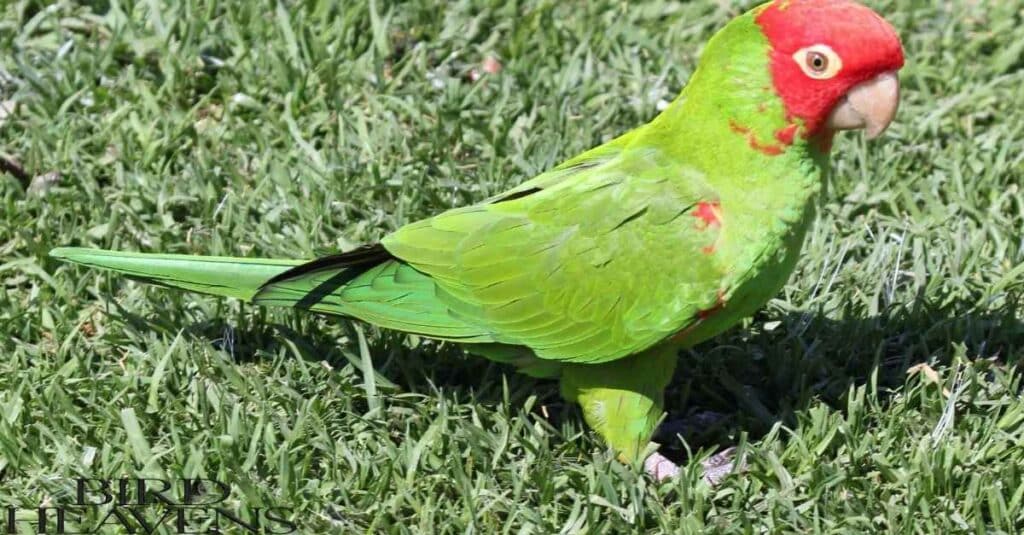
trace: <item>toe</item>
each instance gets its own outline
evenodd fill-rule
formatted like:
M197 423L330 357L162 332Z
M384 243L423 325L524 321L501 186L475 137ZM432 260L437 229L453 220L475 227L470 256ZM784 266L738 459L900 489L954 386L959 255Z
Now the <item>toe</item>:
M704 472L703 477L708 484L714 486L718 485L726 476L736 470L742 470L746 467L742 459L736 460L736 447L731 447L708 458L702 462Z
M679 466L656 451L648 457L644 463L645 471L656 480L659 481L678 476L680 472Z

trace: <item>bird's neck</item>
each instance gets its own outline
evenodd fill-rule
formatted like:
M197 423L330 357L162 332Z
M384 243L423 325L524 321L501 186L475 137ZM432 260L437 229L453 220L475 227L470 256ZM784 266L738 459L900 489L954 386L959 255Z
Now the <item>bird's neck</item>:
M821 188L822 180L828 168L831 137L829 132L807 137L803 122L790 116L775 90L768 63L767 42L752 37L760 34L760 30L752 27L746 39L730 39L728 35L713 38L699 66L682 92L661 114L645 127L641 137L663 148L679 161L697 168L714 188L739 200L747 199L754 205L768 209L803 211L804 206ZM733 31L746 31L741 23Z

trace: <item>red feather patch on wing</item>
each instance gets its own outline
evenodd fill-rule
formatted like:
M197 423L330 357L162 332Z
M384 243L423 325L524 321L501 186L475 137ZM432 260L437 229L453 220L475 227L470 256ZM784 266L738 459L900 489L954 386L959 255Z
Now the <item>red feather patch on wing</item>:
M720 223L720 203L716 202L698 202L692 214L703 222L703 229Z

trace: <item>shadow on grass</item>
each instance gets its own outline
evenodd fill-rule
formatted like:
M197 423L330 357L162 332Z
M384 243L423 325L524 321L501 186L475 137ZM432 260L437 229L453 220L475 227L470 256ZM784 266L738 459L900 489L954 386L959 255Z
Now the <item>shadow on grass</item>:
M1017 319L1017 304L1011 303L998 310L971 313L968 303L947 303L942 306L921 301L869 318L833 319L820 314L796 312L770 318L759 316L749 330L735 329L682 355L673 383L666 394L668 421L676 424L662 429L657 439L676 460L685 457L680 436L692 450L703 448L716 449L736 444L744 433L751 441L761 438L778 423L794 429L798 425L797 414L815 403L824 403L838 411L844 411L851 388L875 382L880 403L886 404L902 389L913 366L924 363L936 368L950 366L958 354L971 359L989 358L1010 366L1018 365L1018 352L1024 344L1024 324Z
M665 396L669 424L655 438L670 457L682 462L686 455L680 436L691 450L724 448L738 443L742 434L755 441L779 423L795 428L798 413L819 402L843 412L850 389L874 380L883 404L905 384L908 369L922 362L938 368L950 364L958 353L970 358L996 358L1005 364L1016 365L1017 352L1024 344L1024 325L1017 318L1017 304L1011 300L1001 309L970 313L972 305L956 301L937 306L921 300L868 318L833 319L813 312L792 312L782 315L761 313L748 328L737 328L681 354L675 377ZM561 402L556 382L517 375L512 368L467 354L455 344L424 341L411 348L405 335L362 326L376 373L395 384L394 390L427 394L438 390L457 401L492 406L506 401L514 408L536 395L535 414L557 429L566 418L580 419L577 409ZM308 318L290 323L271 323L260 313L237 315L234 327L225 319L195 323L185 329L187 335L210 340L213 346L233 356L236 362L255 362L278 353L283 347L307 360L326 363L336 370L350 363L359 368L360 351L355 326L346 320L336 319L341 328L319 328ZM179 329L166 318L148 320L119 307L120 319L137 329L159 329L172 334Z
M539 404L556 407L561 405L556 382L536 379L515 373L514 369L467 353L456 344L424 339L411 348L406 334L382 330L359 322L358 326L365 334L367 348L378 376L392 383L391 392L412 392L426 394L440 390L457 401L489 406L508 401L512 406L521 405L531 396L537 396ZM286 345L289 352L311 362L323 362L336 370L350 364L361 370L358 336L354 322L339 318L328 318L340 327L326 326L319 328L312 321L302 321L303 326L258 320L232 325L225 318L192 324L184 330L188 335L209 340L213 347L230 354L237 363L257 362L276 354ZM377 386L387 393L390 387L379 382Z

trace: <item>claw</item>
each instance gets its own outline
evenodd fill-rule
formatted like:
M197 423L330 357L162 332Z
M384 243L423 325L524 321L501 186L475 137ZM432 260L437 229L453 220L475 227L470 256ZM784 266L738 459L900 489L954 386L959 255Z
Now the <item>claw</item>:
M680 467L670 460L662 455L658 452L654 452L645 460L644 465L645 471L657 481L662 481L666 479L678 476L680 472Z
M726 476L734 471L744 471L747 465L743 459L734 462L736 447L731 447L708 458L702 462L703 478L710 486L717 486ZM682 470L679 466L658 452L654 452L644 462L645 472L659 482L669 478L677 477Z
M734 463L736 448L730 447L708 458L702 462L704 472L702 477L710 486L717 486L726 476L734 471L744 471L747 465L743 459L739 459L737 463Z

